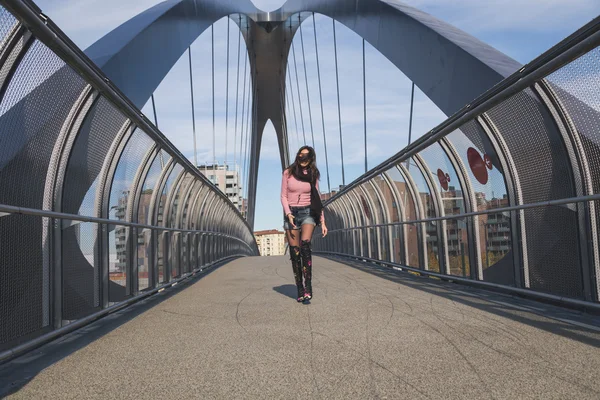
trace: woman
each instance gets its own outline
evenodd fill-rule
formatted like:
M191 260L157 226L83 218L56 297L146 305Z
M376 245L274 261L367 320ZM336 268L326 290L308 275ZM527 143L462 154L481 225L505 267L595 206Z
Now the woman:
M283 172L281 192L281 200L285 215L284 220L284 227L289 245L291 262L298 291L297 302L311 299L313 294L312 287L312 259L311 240L314 229L318 225L322 225L323 238L328 234L323 213L323 208L320 197L318 182L320 174L316 166L316 158L314 149L309 146L302 146L298 152L294 163Z

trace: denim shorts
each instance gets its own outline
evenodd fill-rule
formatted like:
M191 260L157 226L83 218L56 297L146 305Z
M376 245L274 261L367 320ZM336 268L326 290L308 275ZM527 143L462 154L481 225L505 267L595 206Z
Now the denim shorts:
M307 224L316 225L314 218L310 214L311 210L309 205L305 207L291 207L290 210L294 217L294 223L296 226L295 228L290 224L288 218L284 216L284 226L283 226L285 230L299 230L302 225Z

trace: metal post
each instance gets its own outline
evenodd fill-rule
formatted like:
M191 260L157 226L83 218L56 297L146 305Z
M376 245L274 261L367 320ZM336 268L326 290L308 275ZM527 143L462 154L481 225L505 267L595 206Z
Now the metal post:
M307 97L308 108L309 114L309 119L311 131L312 144L313 148L315 147L312 114L310 103L309 87L308 83L306 63L302 27L301 17L299 14L299 25L301 44L303 60L305 78Z
M313 11L313 21L315 44L316 58L318 78L319 90L320 101L322 121L322 126L324 142L326 169L328 188L329 193L331 194L331 189L328 159L327 144L325 130L324 111L322 95L322 87L321 82L320 67L318 51L317 37L315 16Z
M344 160L343 162L343 139L342 135L341 114L341 110L339 90L339 74L338 69L337 48L336 37L335 20L332 20L333 24L334 48L335 65L336 79L337 92L338 112L339 125L340 139L341 161L342 171L342 185L346 186L345 185Z
M195 118L194 94L193 87L192 61L191 51L191 47L188 48L189 60L190 84L191 97L192 113L193 134L194 150L194 166L198 168L197 145L196 129Z

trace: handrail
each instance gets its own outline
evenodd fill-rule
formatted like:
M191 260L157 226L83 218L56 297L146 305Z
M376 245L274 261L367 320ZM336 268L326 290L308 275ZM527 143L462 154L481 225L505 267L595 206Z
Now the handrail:
M600 200L600 194L593 194L595 195L582 196L532 203L521 205L487 209L486 210L450 215L405 221L401 221L383 224L366 225L340 229L328 230L329 233L340 231L354 230L366 228L371 228L392 226L405 225L410 225L419 223L434 222L446 220L450 220L461 219L475 216L522 210L536 208L551 206L558 206L583 202L596 201Z
M0 213L37 216L44 217L66 220L73 220L83 222L88 222L102 224L124 226L164 231L188 233L199 233L204 235L224 237L236 240L244 244L250 249L253 249L247 242L234 236L215 231L195 230L189 230L165 227L158 226L111 219L84 216L66 213L56 212L29 208L0 204Z

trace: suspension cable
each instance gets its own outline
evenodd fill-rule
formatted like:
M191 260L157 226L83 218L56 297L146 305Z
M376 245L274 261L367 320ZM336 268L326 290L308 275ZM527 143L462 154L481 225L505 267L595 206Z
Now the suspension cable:
M194 92L193 87L192 59L191 52L191 45L188 49L189 59L190 86L192 114L193 140L194 146L194 165L197 169L198 166L197 143L195 117Z
M291 152L291 147L289 141L286 113L285 112L285 105L283 93L283 88L280 84L279 96L280 100L281 123L284 142L284 148ZM280 73L281 76L281 70Z
M289 93L286 85L285 90L285 96L286 110L286 114L290 114L290 119L292 114L289 98L290 98ZM295 140L293 143L295 148L300 148L299 144L298 133L297 129L295 131L296 135L295 136ZM293 153L293 148L290 148L290 154ZM296 123L296 128L297 128L297 124Z
M340 136L341 163L342 171L342 185L345 186L344 160L343 157L343 139L342 135L341 114L341 110L339 88L339 76L338 67L337 48L336 35L335 20L332 19L333 25L334 47L335 66L336 76L337 95L338 109L339 128Z
M155 126L158 128L157 114L155 104L154 94L151 95L152 105L154 117ZM164 169L164 161L162 151L159 152L159 157L161 165L161 169Z
M258 106L255 101L258 91L257 75L257 71L255 69L254 76L253 94L252 109L253 110L252 117L250 135L247 135L246 144L246 185L250 184L249 183L250 166L249 165L251 162L250 158L251 158L252 147L251 143L255 133L257 133L257 118ZM248 194L248 188L247 190L247 196Z
M239 95L239 90L240 58L241 36L241 30L238 35L238 41L237 64L237 72L236 95L236 106L235 117L234 140L233 148L234 154L234 161L233 165L235 170L237 161L236 154L237 135L238 125L238 117ZM239 25L241 29L241 14L239 17Z
M322 124L324 144L325 154L326 169L328 186L329 193L331 193L331 189L329 169L328 160L327 143L326 139L325 128L324 111L322 93L321 80L319 58L317 40L317 36L315 15L313 11L313 21L315 44L316 58L318 78L319 90L320 104L321 108Z
M315 147L312 114L310 102L309 87L307 75L305 52L303 37L303 33L301 20L301 16L299 14L299 26L301 43L304 71L306 87L309 116L310 126L311 130L312 144L313 148Z
M291 43L292 50L294 62L295 76L296 78L297 90L299 101L299 106L301 123L303 134L304 142L305 146L307 142L306 140L305 129L304 125L303 116L302 102L300 94L299 82L297 69L297 65L295 52L295 48L292 35L289 36L292 36ZM291 22L290 23L290 32L292 31Z
M253 79L249 80L248 101L248 111L246 117L246 128L245 149L244 153L243 174L243 188L246 188L246 199L247 197L248 191L246 187L247 179L246 179L248 145L249 136L253 133L250 132L250 108L252 108L252 114L254 114L254 95L256 83ZM250 73L251 79L252 77L252 70Z
M213 130L213 170L216 163L216 143L215 145L216 138L215 115L215 68L214 55L215 57L214 50L214 25L211 25L211 37L212 59L212 108Z
M296 135L297 142L298 144L298 148L300 148L300 144L299 131L297 121L297 117L295 104L294 95L293 85L291 75L291 70L289 67L289 63L287 67L288 72L289 82L290 92L291 90L290 97L291 97L294 116Z
M244 73L243 96L243 104L242 111L241 126L239 156L240 154L240 164L239 173L241 173L242 161L242 146L244 138L244 124L245 120L246 102L246 87L247 75L248 59L248 55L246 51Z
M289 100L289 96L286 85L284 84L283 83L284 93L283 93L285 105L286 121L286 127L288 123L288 115L292 116L291 115ZM298 145L297 134L297 129L296 131L296 140L292 142L293 136L292 138L288 137L288 142L290 147L289 152L290 150L290 155L295 152L292 150ZM288 136L290 136L289 132L288 131ZM284 80L285 82L285 77Z
M282 140L284 141L285 149L289 152L291 149L289 143L287 121L285 111L285 105L283 91L283 75L281 67L279 70L279 76L280 80L279 85L279 98L280 104L281 122ZM283 55L282 53L280 65L283 65Z
M363 60L363 94L364 116L364 143L365 165L365 174L368 170L368 165L367 142L367 117L366 94L366 64L365 43L365 39L362 40Z
M225 171L227 168L227 161L228 139L228 116L229 94L229 70L230 48L230 19L228 15L227 20L227 41L226 50L227 54L226 61L226 110L225 133L225 150L224 163Z
M415 86L414 82L412 82L411 95L410 113L409 120L409 130L408 145L412 144L411 143L413 117L414 97ZM410 158L408 158L407 161L407 170L411 169L410 168Z

